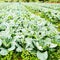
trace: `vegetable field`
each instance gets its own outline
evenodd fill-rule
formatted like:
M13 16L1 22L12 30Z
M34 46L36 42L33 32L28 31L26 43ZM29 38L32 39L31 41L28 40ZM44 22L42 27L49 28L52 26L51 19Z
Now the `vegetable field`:
M60 60L60 4L40 3L0 3L0 60Z

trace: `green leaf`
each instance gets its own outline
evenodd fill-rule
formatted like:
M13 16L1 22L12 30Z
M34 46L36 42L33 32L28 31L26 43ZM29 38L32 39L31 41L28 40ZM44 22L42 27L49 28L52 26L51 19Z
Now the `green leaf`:
M0 47L2 44L2 40L0 38Z
M34 44L37 48L39 50L43 50L42 46L40 46L38 42L34 42Z
M22 52L22 47L19 47L15 50L18 52Z
M7 50L10 51L11 51L15 49L15 46L13 45Z
M48 55L47 51L43 52L37 51L37 57L41 60L47 60L48 56Z
M57 44L55 44L51 43L50 46L50 48L54 48L57 47Z
M5 48L0 48L0 54L3 55L7 55L8 54L8 50L4 49Z

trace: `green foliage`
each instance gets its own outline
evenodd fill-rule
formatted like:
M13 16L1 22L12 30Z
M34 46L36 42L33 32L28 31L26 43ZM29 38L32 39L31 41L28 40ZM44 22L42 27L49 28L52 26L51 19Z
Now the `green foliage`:
M13 51L11 51L5 56L0 55L0 60L21 60L22 58L21 57L21 53L17 53Z
M10 51L8 55L5 56L2 56L0 55L0 60L40 60L36 57L36 55L32 54L31 53L25 50L22 51L22 53L17 53L12 51L10 52ZM59 47L55 49L49 50L48 54L50 55L49 55L47 60L57 60L60 59L60 48ZM39 56L39 58L42 56ZM46 56L46 53L45 56ZM43 55L43 54L42 54ZM43 57L43 56L42 57Z
M12 60L12 56L13 52L11 52L7 55L5 56L1 56L0 54L0 60Z
M50 4L48 5L44 3L45 4L37 4L33 6L32 7L33 4L26 6L28 5L24 5L28 8L26 9L29 9L30 12L34 13L34 14L39 16L43 18L57 26L59 26L57 28L59 32L60 30L60 17L59 19L60 15L59 10L60 12L59 8L60 10L59 5L60 4L56 5L52 4L53 5ZM38 7L37 8L37 6L38 6Z
M0 60L39 60L36 56L32 54L27 51L23 50L23 52L21 53L17 53L12 51L8 53L10 54L5 55L7 56L1 56L0 54Z
M22 55L21 53L22 60L40 60L37 58L38 57L32 54L27 51L23 50Z
M48 20L52 20L55 22L53 23L60 21L60 19L59 10L56 8L55 7L55 5L52 5L54 8L50 7L52 6L48 4L48 6L47 6L44 4L40 4L40 6L37 2L34 6L34 3L8 3L6 4L5 2L3 6L3 3L1 3L2 8L1 6L0 11L1 9L0 17L1 21L0 22L0 54L1 60L8 60L6 59L11 60L18 60L22 58L22 60L43 60L44 57L44 60L47 60L48 57L49 59L52 58L51 60L53 59L52 56L57 57L55 58L60 59L59 54L60 54L59 51L60 53L59 49L60 50L59 48L57 52L57 56L54 54L56 54L55 51L57 47L60 47L60 36L59 31L54 27L56 26L51 23L53 21L46 21ZM35 11L41 13L38 15L34 13ZM53 56L49 55L52 53L51 52L53 52L52 55ZM58 6L60 6L59 4ZM8 7L10 8L7 8Z
M37 2L41 1L46 2L60 2L60 0L0 0L0 2Z
M49 51L49 56L48 60L59 60L60 58L60 47L55 48L57 49L53 49ZM52 52L52 50L53 50L53 51Z
M49 0L49 2L57 2L55 3L60 2L59 0Z

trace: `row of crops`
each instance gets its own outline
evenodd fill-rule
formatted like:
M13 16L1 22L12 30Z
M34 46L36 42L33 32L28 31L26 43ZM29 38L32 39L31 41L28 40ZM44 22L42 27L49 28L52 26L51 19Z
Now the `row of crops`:
M0 3L0 60L59 60L60 58L60 27L59 29L60 25L60 11L59 13L60 9L59 4L48 4L48 5L44 3L39 3L41 4L37 3Z

